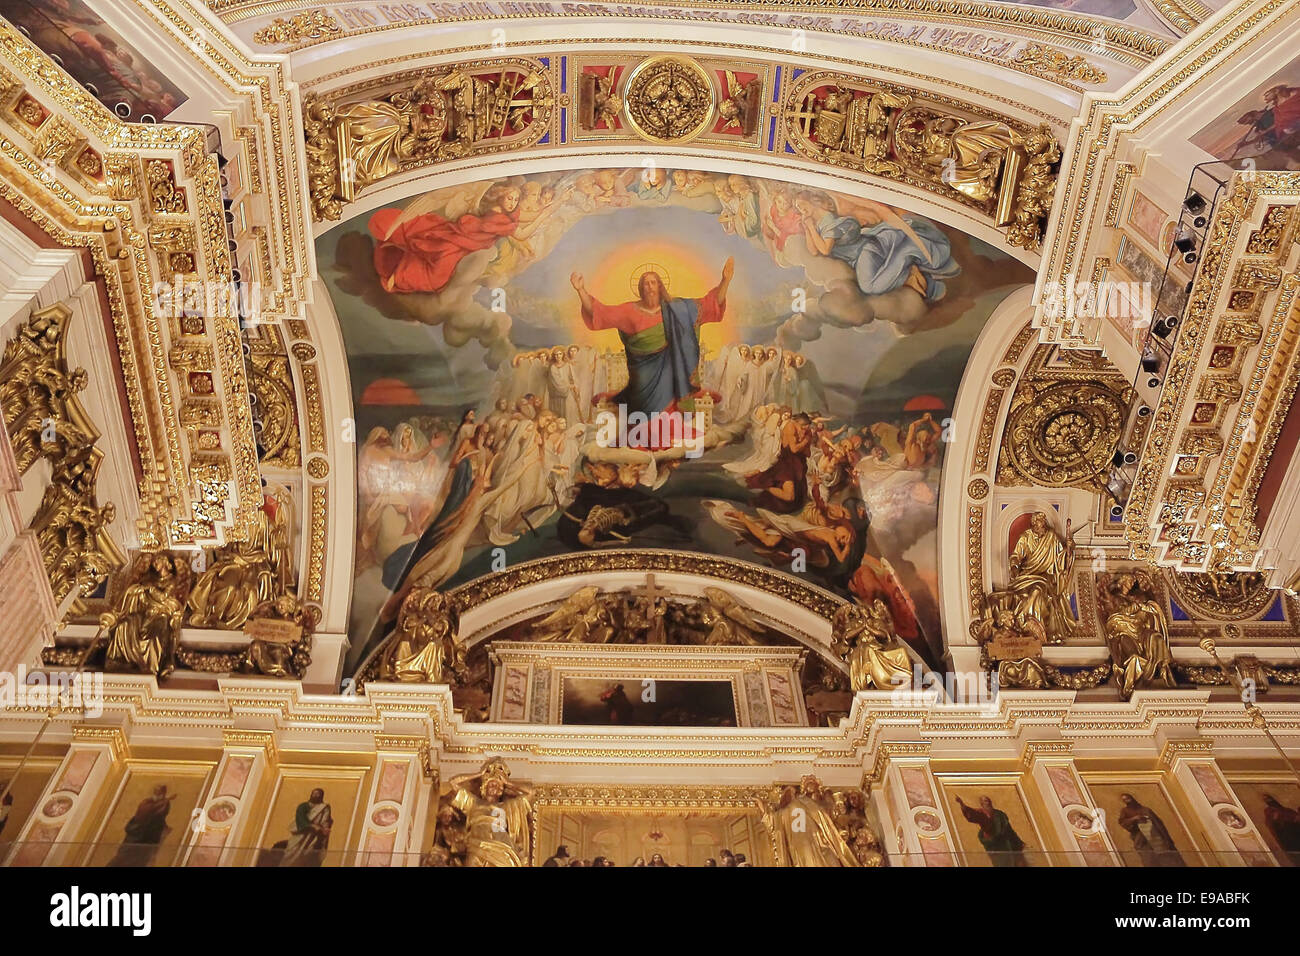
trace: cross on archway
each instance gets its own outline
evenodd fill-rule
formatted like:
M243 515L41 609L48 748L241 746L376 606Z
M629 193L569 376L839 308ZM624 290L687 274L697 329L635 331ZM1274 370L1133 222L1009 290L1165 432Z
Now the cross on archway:
M631 592L635 595L646 598L652 608L656 599L661 597L666 599L670 593L668 589L657 586L653 572L648 572L644 586L631 588Z

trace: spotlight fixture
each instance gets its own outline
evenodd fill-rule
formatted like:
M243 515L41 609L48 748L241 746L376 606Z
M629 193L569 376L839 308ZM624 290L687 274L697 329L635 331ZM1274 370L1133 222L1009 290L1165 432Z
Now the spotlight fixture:
M1141 366L1143 370L1149 373L1155 373L1159 371L1160 367L1160 357L1152 346L1148 346L1143 349L1141 360Z
M1192 191L1187 196L1184 201L1184 208L1194 215L1201 213L1205 209L1207 204L1205 199L1199 193Z
M1160 386L1161 380L1157 377L1152 376L1148 381L1147 384L1149 388L1156 388Z
M1138 416L1144 418L1150 415L1151 411L1150 407L1144 404L1138 407L1137 412Z

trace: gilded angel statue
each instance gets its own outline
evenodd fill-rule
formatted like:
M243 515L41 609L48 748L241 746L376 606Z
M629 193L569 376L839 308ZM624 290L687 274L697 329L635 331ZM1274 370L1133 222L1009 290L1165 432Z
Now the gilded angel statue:
M754 646L760 643L756 635L764 630L762 625L755 621L748 610L726 591L713 587L705 587L705 599L699 602L700 621L708 630L704 643L708 645L741 645Z
M463 671L465 664L465 649L457 640L459 621L458 611L443 593L433 588L416 587L412 589L403 601L399 612L395 631L384 650L380 662L380 677L384 680L419 683L442 683L444 678L444 670Z
M608 643L616 632L607 607L599 596L599 588L593 585L579 589L546 617L534 623L530 633L530 640L540 642L569 643Z
M832 625L832 647L850 666L850 685L854 692L871 688L891 689L912 684L912 662L907 650L896 634L891 613L882 599L876 599L870 606L846 604L835 613Z
M191 578L189 562L165 552L142 554L136 561L130 577L131 582L113 603L113 609L101 614L100 625L108 637L104 667L110 671L132 671L166 678L174 670L186 598Z

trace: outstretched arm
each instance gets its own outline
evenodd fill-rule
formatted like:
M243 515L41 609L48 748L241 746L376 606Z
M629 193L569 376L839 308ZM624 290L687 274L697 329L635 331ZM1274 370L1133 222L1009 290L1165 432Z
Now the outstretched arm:
M571 284L577 292L583 309L584 313L590 313L594 311L594 301L592 297L585 287L585 281L582 275L577 272L572 272L570 278Z
M728 288L734 273L734 257L729 257L726 261L723 267L721 280L717 288L717 301L720 306L725 304L726 296Z

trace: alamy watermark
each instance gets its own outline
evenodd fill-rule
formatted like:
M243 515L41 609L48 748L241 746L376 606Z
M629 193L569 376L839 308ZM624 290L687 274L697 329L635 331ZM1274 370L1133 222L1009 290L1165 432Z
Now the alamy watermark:
M1077 281L1072 274L1067 274L1064 282L1054 281L1045 283L1041 300L1045 314L1052 319L1060 319L1067 325L1073 321L1100 319L1129 320L1136 326L1148 323L1155 308L1155 301L1150 282L1123 282L1106 279Z
M681 447L686 458L699 458L705 450L706 415L698 412L665 411L648 414L641 411L629 412L626 405L618 405L617 410L603 409L596 416L596 444L603 448L667 449Z
M75 673L62 671L36 671L29 673L24 665L20 664L16 672L0 672L0 710L19 708L78 710L86 717L97 718L104 712L104 676L102 672Z
M263 301L261 284L256 282L221 282L188 280L177 274L170 282L162 280L155 283L153 289L155 311L161 315L167 315L175 319L194 316L231 318L241 320L246 324L256 324L262 321Z

